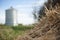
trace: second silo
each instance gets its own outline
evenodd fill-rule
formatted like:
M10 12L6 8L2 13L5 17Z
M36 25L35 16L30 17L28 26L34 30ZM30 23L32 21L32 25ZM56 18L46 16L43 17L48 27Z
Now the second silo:
M17 24L17 10L12 7L11 8L6 10L6 19L5 24L11 26L16 26Z

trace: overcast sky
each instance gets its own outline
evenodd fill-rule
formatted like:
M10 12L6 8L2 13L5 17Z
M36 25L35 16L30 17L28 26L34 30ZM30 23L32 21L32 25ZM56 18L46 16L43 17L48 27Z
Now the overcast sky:
M5 23L5 10L10 8L11 6L15 8L17 11L18 9L18 14L17 12L18 18L17 16L18 20L17 18L18 22L18 23L27 24L29 24L34 23L33 14L32 16L33 9L35 6L39 7L37 6L42 6L43 4L46 0L0 0L0 23Z

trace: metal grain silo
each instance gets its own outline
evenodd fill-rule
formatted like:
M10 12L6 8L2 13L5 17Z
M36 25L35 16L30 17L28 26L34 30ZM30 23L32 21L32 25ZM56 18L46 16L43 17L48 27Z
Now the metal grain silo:
M6 10L6 17L5 24L11 26L16 26L17 24L17 10L12 7L11 8Z

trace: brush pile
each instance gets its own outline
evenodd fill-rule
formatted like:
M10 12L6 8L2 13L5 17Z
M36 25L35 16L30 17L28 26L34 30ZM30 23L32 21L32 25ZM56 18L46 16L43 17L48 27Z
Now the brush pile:
M46 2L45 4L44 8L45 6L45 11L46 15L40 19L39 23L36 25L35 24L35 28L34 28L28 33L24 36L22 37L17 38L17 40L60 40L60 0L48 0L47 4Z

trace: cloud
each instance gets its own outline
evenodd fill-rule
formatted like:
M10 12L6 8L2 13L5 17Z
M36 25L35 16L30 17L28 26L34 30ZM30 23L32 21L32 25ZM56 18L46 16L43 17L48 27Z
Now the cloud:
M27 8L31 8L32 6L33 5L29 5L23 4L25 5L18 5L15 7L20 8L25 8L23 7Z
M0 7L0 23L4 24L5 22L5 16L4 12Z
M27 24L35 23L34 22L34 20L32 16L32 12L33 8L32 10L33 5L29 4L31 5L25 5L27 4L23 5L18 5L17 4L16 9L18 9L18 23Z
M48 0L39 0L33 5L35 6L39 6L39 7L44 5L44 3Z
M28 14L18 14L18 23L27 24L29 24L34 23L34 19L28 16Z

